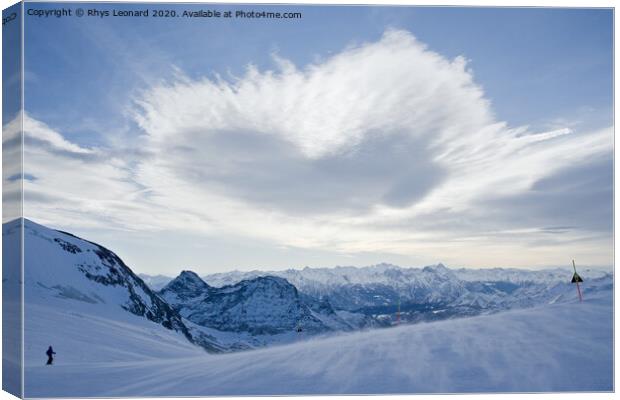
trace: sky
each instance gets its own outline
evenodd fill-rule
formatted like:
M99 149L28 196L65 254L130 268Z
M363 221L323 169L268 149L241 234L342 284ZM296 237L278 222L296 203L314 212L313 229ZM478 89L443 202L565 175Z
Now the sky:
M407 267L443 263L451 267L539 267L568 265L573 258L581 265L609 266L613 259L613 182L612 11L603 9L360 7L294 6L245 6L249 10L302 12L301 20L151 18L42 18L28 15L25 20L24 217L95 241L117 252L135 272L174 275L186 268L203 274L233 270L372 265L383 261ZM89 4L83 8L136 10L134 5ZM18 133L15 120L5 118L6 139ZM151 6L182 11L206 9L195 5ZM25 8L59 8L58 4L29 3ZM244 8L227 5L207 7L224 11Z

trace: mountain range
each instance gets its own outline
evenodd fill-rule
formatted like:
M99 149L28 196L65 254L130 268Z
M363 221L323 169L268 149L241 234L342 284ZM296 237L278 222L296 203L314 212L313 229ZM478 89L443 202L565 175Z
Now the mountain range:
M201 276L191 271L182 271L175 279L137 275L112 251L100 245L64 232L51 229L24 219L24 257L25 336L33 346L26 349L26 357L37 358L36 349L88 332L90 327L107 340L122 332L134 338L137 347L144 348L144 357L151 357L150 352L165 351L144 345L147 341L184 342L187 346L213 353L228 352L302 340L318 335L392 326L397 322L408 323L466 316L575 300L574 288L570 283L571 272L569 268L538 271L496 268L484 270L450 269L441 264L419 268L403 268L388 264L365 267L305 268L300 270L233 272ZM612 272L594 269L583 269L582 274L584 295L613 288ZM19 234L20 220L3 224L3 241L8 244L12 236ZM19 275L4 273L2 286L12 287ZM114 358L118 351L111 342L109 347L110 357Z
M566 301L575 298L575 288L570 282L572 274L571 268L559 268L540 270L529 270L513 268L471 269L451 269L441 264L417 268L405 268L385 263L366 267L307 268L278 271L235 271L206 275L201 278L213 289L230 286L261 277L280 277L296 287L302 297L327 304L342 319L354 326L389 326L397 317L404 321L431 320L493 312L515 308L529 307L552 302ZM586 268L579 272L586 280L583 290L592 291L612 288L612 275L607 269ZM372 317L372 324L366 318L362 324L351 323L355 318ZM164 277L159 275L159 284L164 284ZM141 275L145 280L150 281L149 275Z

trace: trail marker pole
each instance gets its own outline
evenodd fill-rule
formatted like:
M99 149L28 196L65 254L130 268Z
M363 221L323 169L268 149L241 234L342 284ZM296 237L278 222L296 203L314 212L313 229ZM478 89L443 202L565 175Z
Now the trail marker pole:
M572 260L573 265L574 269L574 273L571 282L576 284L579 301L582 302L583 300L579 284L581 282L583 282L583 280L578 274L576 270L576 268L574 260Z

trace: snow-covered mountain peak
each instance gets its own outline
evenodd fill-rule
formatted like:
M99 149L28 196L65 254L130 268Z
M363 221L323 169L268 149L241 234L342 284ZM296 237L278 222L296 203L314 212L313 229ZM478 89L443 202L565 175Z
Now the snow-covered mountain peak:
M184 270L174 279L167 284L161 291L169 290L173 288L177 291L180 289L184 289L186 291L202 291L207 290L211 287L207 283L198 276L194 271Z
M190 270L184 270L179 274L178 278L186 279L191 280L202 282L203 282L201 278L194 272Z
M441 263L437 263L439 264L424 267L422 270L423 272L430 273L434 274L438 276L447 278L450 277L454 277L454 271L448 268L443 264Z
M223 286L218 288L210 287L203 282L208 289L200 291L200 285L194 290L190 290L181 283L199 283L194 273L189 273L179 277L159 293L160 295L184 317L200 326L231 332L245 332L255 335L269 335L294 332L295 327L301 324L310 332L321 332L329 329L301 299L296 287L283 278L274 276L261 276L243 280L235 284Z
M199 301L203 301L207 297L208 297L212 288L194 272L186 270L184 270L175 278L166 285L159 291L159 295L174 307L176 304Z
M80 238L69 233L51 229L24 218L23 222L25 306L26 313L39 307L50 307L75 313L86 313L104 317L111 321L126 321L131 313L141 321L154 323L153 330L162 328L178 333L181 337L210 351L219 351L214 343L193 336L181 316L147 286L115 253L100 245ZM11 235L19 234L20 221L3 224L3 242Z

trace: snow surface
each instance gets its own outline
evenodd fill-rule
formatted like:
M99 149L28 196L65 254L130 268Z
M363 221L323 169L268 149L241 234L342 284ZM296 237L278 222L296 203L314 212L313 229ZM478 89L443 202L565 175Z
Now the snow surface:
M192 347L167 330L171 337L163 337L163 346L140 345L138 340L145 334L138 329L126 331L121 327L110 327L92 315L75 316L68 312L51 313L42 305L33 309L36 318L51 318L65 322L62 326L74 326L81 334L56 337L57 365L44 366L44 345L37 363L27 356L26 397L259 395L310 394L515 392L570 391L613 391L613 310L611 289L589 294L583 303L564 302L482 316L408 325L393 328L351 333L265 349L218 355L192 353ZM145 357L144 349L157 349L156 359ZM117 351L111 357L109 341L113 339ZM143 322L151 328L159 325Z
M189 339L198 337L201 343L223 351L245 349L261 345L258 337L201 327L184 320L112 253L95 244L25 220L25 277L25 397L159 396L414 393L545 391L613 391L613 313L612 302L613 276L607 273L584 278L584 303L575 302L574 287L569 284L522 285L522 298L533 297L543 287L546 301L536 303L536 307L487 315L327 336L311 336L301 332L303 341L286 344L301 337L290 331L277 338L278 346L226 354L209 354ZM402 281L401 274L416 273L427 285L446 284L449 292L467 287L467 280L454 277L462 271L438 266L408 272L386 265L376 267L368 273L395 283ZM483 293L498 294L492 284L488 291L467 291L458 301L479 302ZM310 304L313 315L329 316L327 303L318 302ZM55 365L45 366L45 351L50 344L56 352ZM4 274L3 288L18 287L20 277ZM333 314L352 323L359 315L340 310ZM523 279L514 271L499 270L493 273L508 276L500 279ZM350 280L356 269L341 269L335 272ZM3 224L4 234L11 234L11 224ZM173 330L161 321L175 322ZM565 279L563 270L554 279ZM473 278L473 284L478 286L480 278Z

